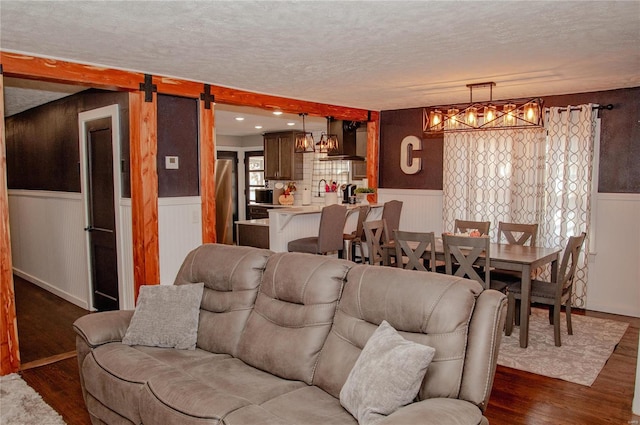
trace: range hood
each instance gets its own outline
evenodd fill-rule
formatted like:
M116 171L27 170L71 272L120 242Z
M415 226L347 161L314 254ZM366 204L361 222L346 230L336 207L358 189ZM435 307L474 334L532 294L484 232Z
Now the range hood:
M366 123L355 121L351 121L336 120L330 122L330 134L337 134L339 148L337 152L328 153L324 160L342 160L365 161L366 153L367 130Z

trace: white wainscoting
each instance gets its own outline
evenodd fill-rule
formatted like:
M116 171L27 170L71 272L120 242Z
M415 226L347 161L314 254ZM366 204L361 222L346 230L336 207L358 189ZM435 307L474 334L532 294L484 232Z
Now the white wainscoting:
M442 213L443 201L443 192L439 190L396 189L395 189L378 189L378 203L383 203L392 200L398 200L403 201L403 206L401 215L400 226L401 230L420 232L435 232L437 236L442 233L443 219Z
M201 205L201 197L192 197L159 198L158 202L159 248L160 283L169 285L173 283L181 265L188 253L195 248L202 244Z
M590 257L588 290L587 295L587 309L636 317L640 317L640 219L640 194L605 194L597 194L594 253ZM412 231L433 231L439 234L443 231L442 204L442 191L420 190L378 189L378 202L382 203L394 199L404 201L400 223L400 229Z
M11 243L13 269L16 274L59 296L68 301L85 309L89 309L88 264L86 249L86 236L83 228L84 218L84 208L81 193L22 190L9 190L8 195Z

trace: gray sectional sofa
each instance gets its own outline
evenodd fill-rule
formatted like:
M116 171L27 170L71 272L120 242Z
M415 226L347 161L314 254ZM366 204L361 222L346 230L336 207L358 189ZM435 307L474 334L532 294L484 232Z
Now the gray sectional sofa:
M180 349L122 343L135 312L129 310L88 314L75 322L79 368L84 398L93 424L291 424L357 424L357 420L340 403L340 393L366 342L384 320L406 339L435 348L435 354L412 402L387 415L378 415L376 424L486 424L485 411L491 391L506 310L506 297L498 291L484 290L477 282L448 275L357 264L329 257L295 253L276 253L255 248L205 244L188 254L176 278L175 285L204 284L197 324L196 349Z

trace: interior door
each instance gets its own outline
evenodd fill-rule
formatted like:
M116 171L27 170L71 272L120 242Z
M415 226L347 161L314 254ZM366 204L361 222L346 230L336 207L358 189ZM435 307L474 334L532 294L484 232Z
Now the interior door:
M88 171L87 190L89 226L85 229L89 232L90 262L92 279L93 307L100 311L109 310L115 310L119 309L117 252L116 241L116 230L114 196L113 151L112 146L112 127L111 118L102 118L85 123L87 147L86 145Z

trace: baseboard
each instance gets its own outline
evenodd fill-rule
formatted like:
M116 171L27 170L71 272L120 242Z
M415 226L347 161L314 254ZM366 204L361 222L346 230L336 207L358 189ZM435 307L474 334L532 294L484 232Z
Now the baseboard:
M87 301L80 299L75 296L64 291L56 287L51 284L33 276L14 267L13 269L13 273L22 278L44 289L77 306L86 310L90 310Z

